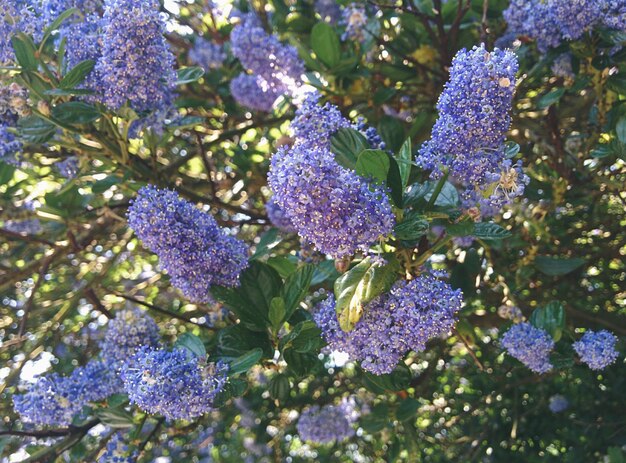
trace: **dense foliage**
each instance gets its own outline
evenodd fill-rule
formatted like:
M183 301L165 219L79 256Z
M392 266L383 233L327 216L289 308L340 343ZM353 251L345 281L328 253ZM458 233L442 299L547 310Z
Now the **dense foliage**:
M328 0L0 0L0 345L0 450L9 462L241 462L548 461L620 463L626 461L626 367L624 361L626 326L626 0L412 0L355 2Z

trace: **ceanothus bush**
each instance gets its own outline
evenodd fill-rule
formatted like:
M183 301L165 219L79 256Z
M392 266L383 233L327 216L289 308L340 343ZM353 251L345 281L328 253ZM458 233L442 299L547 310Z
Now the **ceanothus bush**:
M407 2L312 0L253 2L229 0L0 0L0 412L1 461L192 462L469 462L620 461L624 460L623 392L626 387L624 278L626 147L626 0L436 0Z

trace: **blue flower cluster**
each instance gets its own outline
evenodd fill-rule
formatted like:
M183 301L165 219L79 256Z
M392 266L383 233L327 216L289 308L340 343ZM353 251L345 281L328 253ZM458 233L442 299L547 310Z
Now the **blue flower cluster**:
M577 40L594 27L601 26L617 30L624 30L626 26L626 1L620 0L513 0L503 14L508 24L508 31L519 36L528 36L536 41L538 49L544 52L551 48L557 47L564 40Z
M296 140L293 148L281 147L272 158L268 181L276 202L302 238L311 243L320 251L338 258L348 256L367 247L380 238L392 232L395 220L385 188L360 177L353 171L338 165L330 148L330 137L340 128L351 127L350 122L344 118L336 107L327 103L323 106L318 105L319 95L313 94L306 98L296 114L292 127Z
M63 426L70 425L74 417L81 412L82 408L90 402L99 401L121 390L121 384L114 371L108 368L105 363L98 361L91 361L86 366L77 368L68 376L62 376L54 373L40 377L24 394L13 396L14 408L24 422L40 425Z
M425 350L427 341L450 332L456 321L456 313L460 310L462 303L462 295L460 290L454 290L450 285L430 274L423 274L412 281L398 281L391 290L370 302L364 309L364 313L351 332L345 332L340 328L335 311L335 299L331 297L320 304L319 309L314 318L330 349L347 353L354 360L360 361L364 369L378 375L390 373L407 353L412 350L418 352Z
M515 88L515 75L518 69L518 63L513 53L496 49L490 52L482 46L459 51L453 60L449 80L437 103L439 117L433 128L431 139L422 145L415 161L422 167L432 171L432 176L438 179L444 169L448 169L452 180L464 188L462 199L465 207L479 206L483 216L493 215L504 205L522 194L529 179L522 171L520 162L513 163L510 159L506 159L504 141L511 122L510 112Z
M550 397L548 406L551 412L555 413L559 413L565 411L569 406L569 402L563 395L557 394Z
M42 30L35 3L29 0L3 0L0 6L3 8L0 12L0 65L6 64L14 60L14 54L11 40L12 36L18 32L22 32L29 35L34 35L38 36Z
M101 347L101 355L105 362L116 367L120 366L121 363L128 362L138 349L142 347L157 347L159 343L159 328L155 321L148 315L139 309L136 308L123 310L117 313L114 319L109 320L103 341Z
M191 354L187 349L175 348L173 350L155 349L144 347L135 354L129 364L124 365L121 371L124 387L129 396L130 401L149 413L160 414L170 419L190 419L204 414L212 410L213 400L226 384L227 378L226 373L227 367L222 363L204 365L203 360Z
M18 155L22 149L22 144L9 129L15 126L18 116L27 114L29 110L27 102L28 93L17 84L6 85L0 84L0 162L3 162L15 165L19 164Z
M9 126L0 120L0 162L16 165L19 164L18 155L22 149L22 144L9 129Z
M231 47L234 56L238 58L245 69L264 80L267 87L273 89L277 95L293 95L301 84L301 76L304 72L304 65L298 54L296 48L282 44L276 36L267 34L264 30L258 18L251 13L243 17L241 23L235 27L231 33Z
M206 70L220 68L228 56L222 46L214 42L201 38L197 38L189 52L189 59L196 64L204 68Z
M567 53L565 53L558 56L554 61L551 67L551 71L555 76L564 78L569 79L574 79L575 75L573 71L571 55Z
M615 348L617 339L614 334L606 330L601 330L596 332L589 330L583 335L581 339L573 344L574 349L584 363L588 365L591 370L601 370L605 368L609 365L615 362L619 354Z
M360 177L354 172L339 165L330 151L305 144L297 144L292 149L282 148L272 157L268 180L277 203L302 237L312 243L320 251L338 258L352 255L358 250L366 248L380 238L392 232L395 220L385 189L379 185L375 185Z
M555 344L553 340L547 332L535 327L527 322L515 324L502 336L501 344L511 356L515 358L521 362L534 372L541 374L548 372L553 368L549 358L551 352Z
M163 111L171 105L176 77L174 69L174 58L164 38L164 24L159 14L159 0L106 0L103 20L102 55L96 67L99 82L103 96L103 102L112 109L118 109L128 102L131 108L139 112L159 110Z
M306 408L301 414L296 426L301 439L310 442L320 444L329 444L335 442L341 442L355 435L355 431L353 427L353 417L350 409L346 409L345 402L337 406L331 404L320 407L316 405Z
M378 21L375 17L376 13L368 9L365 5L357 3L352 3L343 8L341 19L339 22L345 28L342 36L342 40L352 40L364 44L373 40L380 33L380 25Z
M320 16L323 20L329 23L333 24L337 24L340 20L342 16L342 12L340 7L338 3L334 0L315 0L314 5L315 10Z
M285 213L275 201L273 197L267 201L265 206L268 217L272 225L284 232L291 233L296 231L291 222L286 216Z
M75 177L78 173L79 169L79 162L78 158L74 156L71 156L54 164L55 167L58 171L60 175L67 179L71 179Z
M219 227L211 215L198 209L195 205L179 197L176 192L147 185L139 191L128 212L128 223L146 247L159 256L162 267L169 273L173 285L194 301L207 302L212 299L209 292L212 285L237 286L240 273L247 267L247 248L245 244Z
M102 56L103 44L102 32L103 20L98 14L93 13L85 16L83 21L77 21L71 22L61 28L60 34L66 41L66 51L65 56L68 68L70 69L85 60L92 60L97 63ZM102 91L99 85L98 72L92 71L86 77L80 87L92 91ZM84 98L89 101L97 101L99 97L90 95Z
M265 112L269 112L273 109L274 104L280 95L274 87L269 86L268 82L260 76L241 73L230 81L230 93L237 103L243 106L253 110Z
M120 432L116 432L107 443L105 453L98 459L98 463L136 463L139 453L135 450L131 451L124 438L124 435Z

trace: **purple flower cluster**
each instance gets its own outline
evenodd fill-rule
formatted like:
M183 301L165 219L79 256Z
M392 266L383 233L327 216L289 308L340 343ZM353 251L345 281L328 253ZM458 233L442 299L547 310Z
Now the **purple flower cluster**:
M24 394L13 396L14 408L24 422L41 425L64 426L71 424L72 420L82 409L87 403L101 400L121 390L121 384L113 371L100 361L91 361L84 367L78 367L68 376L62 376L54 373L40 377Z
M79 161L77 157L72 156L58 162L54 166L58 171L60 175L67 179L75 178L78 173L79 169Z
M576 78L573 70L572 65L571 54L565 53L558 56L554 61L551 67L551 71L555 76L570 79Z
M242 22L234 28L231 34L231 45L234 56L238 58L244 67L254 75L262 77L267 83L268 87L272 88L276 94L281 95L286 94L291 96L300 85L300 78L304 71L304 65L298 54L296 48L282 44L276 36L267 34L256 16L249 14L242 18Z
M268 180L276 202L299 233L301 237L314 244L317 249L338 258L353 255L357 250L365 248L380 238L392 232L395 220L384 188L370 183L353 172L339 165L330 151L305 144L296 144L292 149L282 148L272 157Z
M243 242L227 234L225 230L221 229L211 215L198 209L195 205L179 197L176 192L169 190L160 190L153 186L146 186L139 191L128 212L128 223L146 247L159 256L162 267L170 274L173 285L194 301L207 302L212 299L209 293L211 285L237 286L239 274L247 267L247 247Z
M0 5L0 65L6 64L14 60L14 54L11 39L17 32L22 32L29 35L39 35L41 32L41 26L37 11L30 0L1 0Z
M227 379L226 375L227 367L221 363L204 365L202 361L185 349L177 348L172 350L144 348L138 350L130 363L123 366L121 373L125 389L131 401L145 411L154 414L160 414L170 419L191 419L211 411L214 399L225 386Z
M505 155L504 141L511 122L510 112L515 88L515 75L518 69L518 64L514 53L495 49L490 53L482 46L459 51L453 60L449 80L437 103L439 117L433 128L431 139L422 145L415 161L422 167L432 171L432 176L436 178L442 175L443 168L449 170L451 180L463 187L462 197L465 208L480 205L483 215L491 215L505 204L523 193L528 177L522 172L520 163L513 164Z
M155 321L148 315L139 309L134 309L128 309L118 312L113 320L109 320L101 348L101 353L103 360L110 364L117 366L131 358L140 347L157 347L159 343L159 328Z
M294 120L291 123L291 129L298 143L305 143L310 146L322 148L330 150L331 136L342 128L351 128L351 123L341 113L337 107L327 102L323 105L318 104L321 96L318 92L312 92L307 94L302 103L297 110Z
M116 432L107 443L105 453L98 459L98 463L135 463L139 455L136 450L131 451L124 438L124 435L120 432Z
M296 231L291 222L285 213L275 201L273 197L267 201L265 206L268 217L272 225L284 232L291 233Z
M103 21L102 54L96 68L100 89L103 93L103 102L112 109L117 110L128 102L131 108L140 112L159 110L169 107L172 101L172 91L175 84L176 75L173 68L174 58L163 36L164 24L159 14L159 2L155 0L106 0Z
M460 310L462 303L462 295L460 290L454 290L450 285L430 274L423 274L412 281L398 281L391 290L370 302L364 309L364 313L351 332L345 332L340 328L335 311L335 299L331 297L320 304L319 309L314 318L322 333L330 349L348 353L353 360L359 361L364 369L378 375L390 373L401 359L411 350L418 352L425 350L427 341L451 331L456 321L456 313Z
M547 332L535 327L527 322L515 324L502 336L501 344L511 356L515 358L521 362L534 372L541 374L548 372L553 368L549 358L551 352L555 344L553 340Z
M18 155L22 149L22 144L9 129L8 125L0 121L0 162L16 165L19 164Z
M241 73L230 81L230 93L238 104L253 110L265 112L270 112L275 102L280 95L276 90L276 88L269 85L267 81L260 76Z
M101 57L103 44L102 33L103 20L98 14L90 14L85 17L83 21L69 23L61 29L60 34L66 41L66 58L68 69L72 68L83 61L88 60L92 60L97 63ZM99 86L98 73L93 69L86 77L80 87L86 89L94 91L101 90ZM86 100L96 100L97 97L87 96Z
M214 69L221 67L227 56L222 46L213 42L202 38L198 38L189 52L189 59L196 64L204 68L205 70Z
M569 407L569 403L567 399L563 396L559 394L557 394L550 397L548 406L551 412L555 413L559 413L565 411Z
M329 23L334 24L338 23L341 19L342 15L341 9L338 3L334 0L315 0L314 5L314 9L320 16L323 20Z
M316 405L310 406L303 411L299 419L296 427L299 435L302 440L320 444L326 444L343 441L355 435L355 431L353 427L353 417L350 409L346 409L345 402L337 406L331 404L320 407Z
M611 29L622 30L626 27L626 2L622 0L512 0L509 7L502 13L508 24L508 31L519 36L524 35L530 37L536 41L538 49L543 52L558 46L562 41L579 39L587 32L597 26L603 26Z
M581 339L573 344L574 349L584 363L588 365L591 370L601 370L605 368L609 365L615 362L619 354L615 348L617 340L614 334L606 330L602 330L596 332L589 330L583 335Z
M343 9L340 24L345 27L344 33L342 35L342 40L351 40L363 43L377 35L380 29L379 23L375 20L370 22L369 18L374 16L370 11L369 13L364 5L356 3L351 3Z

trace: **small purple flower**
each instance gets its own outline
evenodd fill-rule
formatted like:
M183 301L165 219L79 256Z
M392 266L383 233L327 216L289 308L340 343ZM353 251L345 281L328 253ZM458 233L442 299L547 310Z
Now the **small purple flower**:
M280 95L275 89L268 85L267 81L261 77L242 73L230 81L230 91L233 97L240 105L256 111L269 112L271 111L277 99Z
M555 343L548 333L536 327L527 322L523 322L512 326L502 337L501 344L511 356L517 359L533 371L540 374L550 371L553 367L550 361L549 357Z
M101 355L106 362L112 365L118 365L128 361L140 347L157 347L159 343L159 328L155 321L142 310L136 308L134 309L128 309L117 312L115 318L108 321L104 338L102 344L102 350Z
M555 394L549 398L549 408L551 412L555 413L559 413L565 411L569 407L569 403L567 399L563 396L559 394Z
M297 424L297 430L302 440L320 444L326 444L343 441L355 435L355 431L352 425L353 421L351 414L341 405L337 406L333 405L325 405L321 407L316 404L305 409L302 413Z
M197 65L202 67L206 70L212 69L216 69L222 66L227 57L226 53L221 45L202 38L197 38L193 46L189 52L189 59Z

